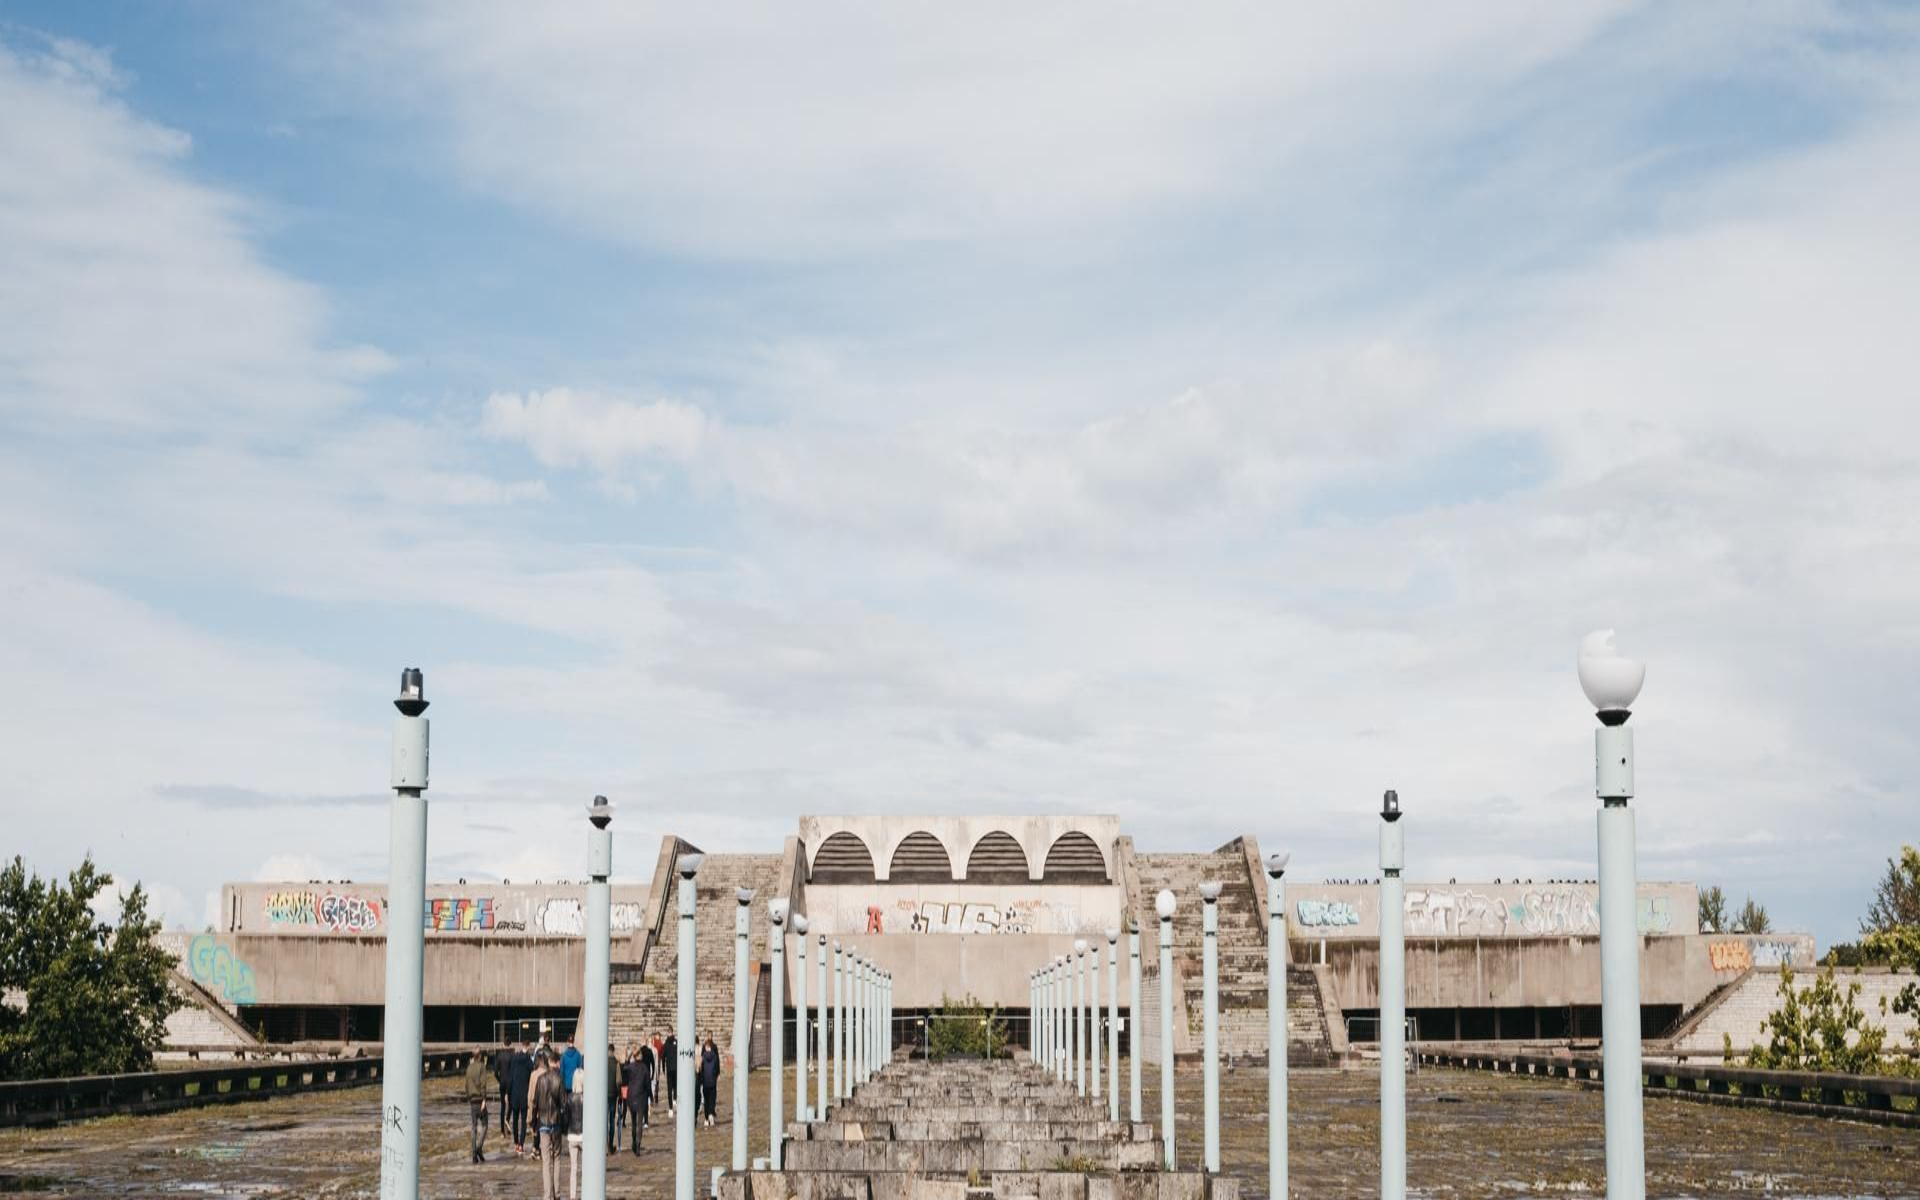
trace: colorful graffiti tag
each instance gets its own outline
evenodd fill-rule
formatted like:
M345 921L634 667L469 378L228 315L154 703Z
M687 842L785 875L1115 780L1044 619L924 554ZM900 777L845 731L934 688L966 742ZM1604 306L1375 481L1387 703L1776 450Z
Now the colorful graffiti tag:
M190 978L218 994L220 998L231 1004L252 1004L256 998L254 972L247 964L233 956L230 950L212 935L203 933L195 937L190 944L187 962Z
M267 894L264 904L264 915L269 924L319 927L334 932L365 933L379 927L383 903L378 899L349 894L302 891L281 891Z
M488 931L495 929L495 915L493 901L491 897L436 897L426 901L424 907L424 928L431 931L444 932Z
M1715 971L1747 970L1753 965L1752 954L1747 944L1743 941L1711 942L1708 947L1709 959Z
M580 898L552 898L541 905L536 926L539 932L559 936L584 936L584 904ZM625 902L610 905L610 931L616 935L629 934L640 928L643 922L644 904Z
M1342 901L1321 899L1317 900L1308 899L1296 902L1296 914L1300 924L1309 927L1341 927L1358 925L1360 921L1359 911L1355 905Z

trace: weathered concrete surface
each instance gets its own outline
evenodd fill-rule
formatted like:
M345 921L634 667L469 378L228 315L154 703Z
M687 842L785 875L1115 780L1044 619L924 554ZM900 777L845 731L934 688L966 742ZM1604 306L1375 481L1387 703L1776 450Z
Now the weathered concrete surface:
M376 1196L378 1092L365 1089L143 1118L117 1118L41 1132L0 1131L0 1176L45 1180L4 1194L82 1196ZM1415 1194L1473 1198L1600 1193L1603 1187L1601 1094L1571 1086L1498 1076L1428 1070L1409 1081L1410 1187ZM1649 1098L1647 1104L1649 1196L1666 1197L1769 1191L1778 1196L1908 1197L1920 1194L1920 1133ZM1376 1194L1377 1090L1369 1073L1296 1073L1292 1082L1292 1181L1300 1197L1367 1197ZM453 1081L426 1084L423 1197L530 1197L539 1194L536 1164L497 1158L502 1143L496 1133L488 1143L495 1160L478 1167L465 1163L466 1112ZM1265 1076L1259 1070L1238 1070L1224 1076L1223 1155L1226 1169L1240 1179L1243 1200L1262 1200L1265 1187ZM609 1165L610 1196L662 1200L672 1197L671 1130L656 1124L640 1160L622 1152ZM1198 1073L1183 1070L1179 1083L1178 1149L1183 1166L1194 1166L1202 1148ZM699 1179L727 1160L731 1138L725 1107L731 1093L723 1079L721 1121L697 1134ZM754 1077L752 1154L765 1154L765 1072ZM1148 1086L1146 1112L1158 1112L1157 1094Z

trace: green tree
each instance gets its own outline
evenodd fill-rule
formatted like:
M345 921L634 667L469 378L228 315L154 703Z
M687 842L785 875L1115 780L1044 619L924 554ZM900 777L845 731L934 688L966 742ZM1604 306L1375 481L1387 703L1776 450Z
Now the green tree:
M943 996L940 1006L929 1014L927 1043L930 1056L934 1058L960 1057L967 1058L1006 1057L1010 1034L1007 1024L992 1011L971 997L955 1002Z
M112 877L97 870L90 856L62 883L29 874L18 856L0 872L0 990L24 993L25 1009L0 1003L0 1078L12 1080L151 1070L153 1052L164 1039L166 1018L184 1003L170 984L176 959L155 942L160 923L148 918L146 892L137 884L121 898L119 920L110 925L95 918L92 904L112 883Z
M1866 917L1860 924L1862 934L1883 933L1904 927L1913 928L1920 927L1920 848L1904 844L1898 859L1888 859L1886 872L1878 886L1875 898Z
M1729 927L1729 932L1747 934L1763 934L1771 931L1771 921L1766 909L1748 896L1734 916Z
M1762 1023L1760 1032L1768 1037L1767 1045L1754 1048L1747 1063L1756 1068L1861 1074L1879 1073L1885 1030L1869 1023L1857 1003L1862 986L1854 980L1842 992L1831 967L1823 969L1806 988L1796 989L1792 968L1782 966L1778 991L1780 1006Z
M1720 886L1714 885L1699 891L1698 896L1698 922L1700 931L1704 933L1716 933L1725 932L1727 923L1725 894Z

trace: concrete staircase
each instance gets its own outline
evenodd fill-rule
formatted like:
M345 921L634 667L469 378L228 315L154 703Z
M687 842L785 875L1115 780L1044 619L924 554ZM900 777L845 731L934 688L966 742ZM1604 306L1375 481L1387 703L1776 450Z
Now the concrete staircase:
M1023 1061L894 1062L817 1122L789 1124L782 1171L730 1172L721 1178L721 1200L1238 1200L1237 1180L1162 1169L1164 1147L1150 1124L1108 1120L1105 1103L1082 1097Z
M1263 1061L1267 1056L1267 968L1265 880L1256 891L1246 851L1238 840L1212 853L1135 854L1131 859L1136 887L1132 902L1143 936L1143 957L1157 963L1158 918L1153 903L1160 889L1173 890L1178 902L1173 928L1178 989L1174 1009L1187 1013L1188 1037L1178 1039L1178 1048L1198 1050L1203 1031L1203 904L1198 888L1203 881L1218 881L1224 885L1219 901L1220 1046L1223 1054ZM1303 964L1287 970L1289 1066L1328 1066L1335 1062L1320 990L1310 969Z
M736 888L743 886L754 889L749 954L751 963L764 964L768 958L766 902L774 898L783 858L775 854L709 854L696 877L696 1022L699 1032L711 1034L724 1053L731 1053L733 1013ZM624 1047L654 1033L674 1031L677 1012L678 936L676 908L670 900L665 924L648 959L643 980L612 985L610 1029L615 1046Z

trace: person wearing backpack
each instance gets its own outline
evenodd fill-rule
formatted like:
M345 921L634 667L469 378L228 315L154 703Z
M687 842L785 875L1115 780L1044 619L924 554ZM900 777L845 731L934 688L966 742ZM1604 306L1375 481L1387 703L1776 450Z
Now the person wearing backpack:
M470 1147L471 1163L484 1163L484 1145L489 1130L488 1103L491 1093L488 1055L477 1050L470 1059L463 1081L463 1092L470 1104Z
M542 1068L534 1083L534 1094L531 1102L533 1120L537 1131L543 1183L543 1200L559 1200L559 1158L568 1115L567 1093L563 1089L557 1063L544 1050L540 1056Z

